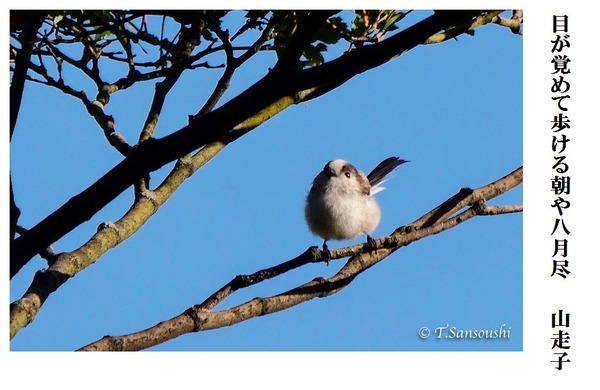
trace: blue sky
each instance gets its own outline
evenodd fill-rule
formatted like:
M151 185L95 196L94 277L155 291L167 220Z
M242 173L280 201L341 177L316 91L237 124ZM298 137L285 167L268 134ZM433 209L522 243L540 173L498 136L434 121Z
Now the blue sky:
M189 179L138 233L61 287L47 301L34 322L20 332L10 344L11 350L74 350L107 334L123 334L140 330L167 319L200 302L237 274L246 274L286 261L322 241L309 233L303 220L303 201L313 178L328 160L344 157L366 173L387 156L397 156L412 161L398 169L377 197L384 217L373 235L378 238L420 217L465 186L475 188L500 178L523 164L522 91L523 38L493 24L477 30L475 36L415 49L389 63L354 78L337 90L310 102L291 107L230 146ZM190 334L151 349L161 351L426 351L452 350L521 351L523 346L522 214L477 218L441 234L427 238L402 249L358 277L351 285L331 298L312 300L289 310L214 331ZM80 103L47 88L29 83L11 147L11 169L17 204L22 209L21 225L32 226L121 161ZM166 103L155 136L161 137L186 125L187 115L197 112L220 70L192 72L176 87ZM148 83L113 96L106 112L115 117L117 129L132 143L144 121L154 84ZM332 276L344 263L336 261L328 266L318 263L232 295L217 308L227 308L256 297L280 293L319 276ZM101 222L118 220L132 201L130 190L54 246L54 251L71 251L85 242ZM478 340L420 339L416 333L423 325L432 329L448 326L460 329L510 329L510 340ZM256 81L274 61L273 53L262 53L238 71L225 101ZM39 258L29 263L11 283L10 301L18 299L29 284L34 271L45 266ZM491 204L522 204L521 186ZM363 238L348 242L330 242L332 249L360 242ZM167 171L163 169L152 175L152 183L157 184Z

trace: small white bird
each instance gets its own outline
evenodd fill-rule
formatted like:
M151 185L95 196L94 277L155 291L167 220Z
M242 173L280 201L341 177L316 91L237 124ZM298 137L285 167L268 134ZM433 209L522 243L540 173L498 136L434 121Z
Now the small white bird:
M328 162L323 169L315 178L306 199L305 212L305 218L310 231L324 239L323 248L326 257L331 256L326 243L330 240L349 240L361 234L367 235L367 241L371 246L375 246L375 241L370 235L380 222L381 214L380 209L373 195L385 188L380 185L390 173L402 164L408 162L397 157L390 157L381 162L367 176L347 161L339 159Z

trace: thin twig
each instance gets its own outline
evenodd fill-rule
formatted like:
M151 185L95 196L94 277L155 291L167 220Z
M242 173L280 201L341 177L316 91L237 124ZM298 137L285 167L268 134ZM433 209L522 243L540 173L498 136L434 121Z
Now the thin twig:
M210 26L222 43L226 56L226 67L221 77L218 81L213 91L205 103L199 111L194 117L194 118L204 114L213 110L213 109L229 87L231 78L232 78L233 74L237 68L239 66L233 53L232 47L227 33L221 29L218 25Z
M56 80L50 76L44 67L36 64L31 64L30 68L45 79L45 81L38 80L31 78L27 79L47 85L55 88L66 94L74 97L81 101L88 112L96 121L102 130L110 145L114 147L121 155L125 156L131 151L131 147L119 132L115 130L114 118L104 113L104 102L99 99L92 101L88 99L84 91L78 91L67 85L61 80Z
M444 42L450 39L453 39L462 34L469 31L472 31L476 28L481 26L492 22L503 10L496 10L494 11L488 11L483 15L478 16L471 20L456 26L444 32L435 34L431 36L422 43L425 44L432 44Z
M227 62L226 68L223 74L217 83L213 91L201 109L191 119L195 118L213 110L229 87L231 79L236 69L238 68L260 50L263 44L269 40L273 31L273 27L266 28L261 35L240 57L236 58L233 53L234 49L231 44L231 41L223 31L219 28L214 27L213 30L222 42L222 46L226 54Z
M522 35L522 29L521 29L523 21L523 14L522 10L514 10L511 18L503 18L499 15L493 19L493 23L495 23L501 26L507 27L515 34Z
M441 11L383 41L328 62L320 66L300 71L293 67L283 66L277 72L273 70L239 95L212 112L202 116L188 125L160 139L153 139L143 143L112 169L87 188L72 198L30 229L28 233L15 239L11 246L11 279L43 247L50 245L90 218L143 176L183 156L218 140L227 143L233 142L293 104L309 100L338 87L353 77L393 59L417 46L436 31L465 19L471 19L475 11ZM306 30L298 40L308 39ZM302 42L296 41L297 47ZM288 61L293 57L291 52Z

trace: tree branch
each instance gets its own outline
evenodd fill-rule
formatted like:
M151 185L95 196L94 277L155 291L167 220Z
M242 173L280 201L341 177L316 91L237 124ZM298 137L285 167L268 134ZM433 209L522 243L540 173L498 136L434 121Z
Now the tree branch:
M14 241L15 233L17 232L18 220L21 214L21 212L15 202L14 197L12 181L12 176L9 172L10 197L10 207L9 214L10 212L9 221L9 226L10 242Z
M200 44L200 35L205 26L204 22L199 21L190 27L182 27L182 33L178 41L174 47L172 56L173 66L165 70L165 79L156 85L154 97L146 120L139 138L140 143L145 141L151 137L158 121L166 96L183 73L191 63L190 59L193 49Z
M306 101L320 96L340 86L355 76L392 60L421 44L423 44L434 35L449 26L461 24L470 26L474 17L480 14L480 11L438 11L426 19L378 43L361 47L323 65L303 70L298 78L298 90L311 91L302 95L302 101ZM469 30L465 28L462 32Z
M280 56L278 61L272 71L282 71L295 69L300 58L308 44L310 43L318 31L326 22L329 17L340 11L324 11L318 10L316 11L310 11L306 17L300 21L296 30L285 49Z
M60 254L54 257L48 268L37 272L25 294L10 306L10 335L11 339L24 327L31 323L36 317L47 298L71 278L98 260L104 253L120 244L138 231L146 222L170 197L177 190L181 184L215 155L224 147L223 143L218 142L208 145L194 155L182 158L159 186L153 191L148 190L136 198L130 209L116 223L108 222L104 223L99 226L96 233L83 245L74 251Z
M261 46L270 39L273 29L272 25L264 29L260 37L256 40L254 44L247 49L244 54L236 58L233 53L233 48L230 40L226 34L218 28L212 28L220 39L221 39L227 60L227 65L223 74L217 83L212 93L198 113L191 118L192 120L213 110L224 94L229 87L231 79L236 69L238 68L260 50Z
M44 42L48 48L49 54L57 61L63 61L77 69L87 76L91 80L94 82L98 89L102 86L103 82L100 77L98 69L94 68L91 69L87 67L87 61L83 57L79 60L74 59L64 53L54 45L52 41L46 37L44 37ZM48 55L45 51L39 50L39 56ZM62 79L62 76L59 77Z
M55 88L63 93L74 97L80 100L88 112L95 120L102 130L108 142L112 146L123 156L127 156L132 148L123 137L120 133L116 131L114 118L104 112L105 105L109 102L110 91L112 90L110 85L104 84L100 87L95 101L89 100L84 91L77 91L70 86L64 83L62 79L56 80L49 75L43 65L38 65L32 64L31 69L43 77L45 81L36 81Z
M52 247L48 247L43 250L43 251L39 253L39 255L42 259L46 260L48 264L52 264L55 261L56 255L53 250ZM17 224L15 227L15 232L19 234L23 234L28 230L22 226Z
M117 165L84 191L74 197L23 235L17 238L11 248L11 278L37 253L54 242L91 217L141 177L207 144L218 141L227 144L234 141L292 104L317 96L334 85L338 86L352 77L392 59L417 45L431 35L460 20L472 17L473 11L436 12L437 13L388 39L353 52L327 64L303 71L271 72L248 89L219 108L204 115L178 131L158 140L150 139L139 146ZM348 70L342 67L348 65Z
M493 21L495 23L501 26L507 27L515 34L522 35L521 27L523 22L523 10L514 10L511 18L503 18L498 15Z
M132 148L120 133L116 131L114 118L110 115L108 115L104 112L104 108L108 100L108 94L105 94L106 98L102 99L103 92L99 92L96 101L90 102L83 93L80 97L89 114L94 118L102 130L109 144L115 148L122 156L126 156L131 152Z
M472 31L476 28L494 21L503 10L496 10L494 11L489 11L484 14L477 17L473 21L467 20L462 23L460 23L445 31L434 35L428 38L423 44L429 44L440 43L448 40L453 39L462 34L469 31Z
M230 40L226 32L221 30L220 26L214 25L212 29L221 41L226 55L226 67L221 77L218 81L213 91L198 113L191 118L192 120L208 112L212 111L218 102L230 86L230 81L235 71L239 66L234 56Z
M434 209L408 226L398 228L389 236L378 239L374 249L367 244L363 244L337 250L331 252L331 259L339 259L352 256L335 275L328 279L319 277L283 293L265 298L256 298L234 307L214 312L210 311L238 289L248 287L277 276L309 263L324 261L322 254L316 247L312 247L297 257L274 267L259 271L254 274L236 277L209 297L203 303L189 308L179 315L140 332L122 336L106 336L97 341L82 347L80 351L93 351L108 350L115 351L138 350L149 348L187 333L209 330L232 325L255 317L262 316L286 309L315 298L324 297L335 294L351 283L355 277L387 257L398 249L421 239L450 229L478 215L489 215L485 202L512 189L523 182L523 169L521 167L502 178L472 191L465 197L463 189L450 199L462 198L462 207L457 204L456 208L467 209L449 218L442 214L433 222L428 215L436 214ZM496 214L515 211L518 207L500 207L492 208ZM430 221L429 226L425 227L423 221ZM443 208L443 204L436 209Z
M35 41L34 40L38 30L42 25L46 17L46 13L42 11L11 11L11 23L17 18L21 19L24 25L20 38L22 47L17 53L15 60L15 64L11 82L10 91L10 141L16 125L24 88L27 72L29 68L31 55Z

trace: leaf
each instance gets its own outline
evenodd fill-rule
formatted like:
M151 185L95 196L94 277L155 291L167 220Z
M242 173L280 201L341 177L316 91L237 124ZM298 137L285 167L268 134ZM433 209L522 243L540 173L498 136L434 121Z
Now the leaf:
M347 26L339 17L334 18L329 19L333 24L325 24L318 32L315 38L318 40L327 44L334 44L338 42L342 37L340 29L342 29L346 32Z
M95 18L99 19L103 22L107 24L109 24L112 20L113 22L113 18L110 12L106 11L95 11L94 14Z
M324 58L322 52L327 51L327 46L323 43L319 43L315 45L310 45L305 48L303 55L308 61L304 62L305 65L312 66L318 65L324 62Z
M366 28L363 15L361 11L356 11L355 14L355 18L352 23L351 26L351 30L350 32L353 37L357 37L362 35Z
M96 41L108 36L112 35L112 34L111 30L107 30L100 33L96 34L95 34L94 38ZM124 38L126 38L125 36Z
M387 19L383 28L384 31L392 31L397 29L396 23L403 19L406 14L401 12L398 12ZM395 12L397 11L392 11Z

